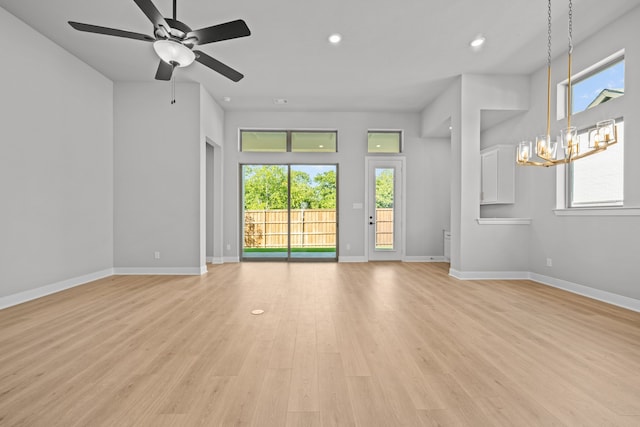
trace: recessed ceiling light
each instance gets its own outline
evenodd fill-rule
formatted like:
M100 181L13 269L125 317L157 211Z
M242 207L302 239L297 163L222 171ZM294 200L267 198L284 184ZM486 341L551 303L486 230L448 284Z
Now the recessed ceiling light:
M378 144L377 143L376 148L380 148L381 146L382 145Z
M449 130L451 131L453 129L452 126L449 126Z
M471 41L470 44L471 47L477 48L481 46L485 43L485 37L481 35L479 35Z
M335 45L340 43L342 39L342 37L340 34L336 33L332 34L331 34L328 39L330 43Z
M287 99L281 98L276 98L273 100L274 104L282 105L283 104L287 104Z
M324 145L320 144L322 145L317 146L320 148L324 148Z
M231 97L227 96L226 96L222 98L224 99L223 100L226 102L231 102Z

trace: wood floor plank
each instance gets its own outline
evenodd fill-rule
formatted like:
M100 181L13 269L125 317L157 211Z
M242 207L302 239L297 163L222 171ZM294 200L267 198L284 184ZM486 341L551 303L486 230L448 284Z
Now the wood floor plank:
M351 426L355 425L355 421L344 372L341 356L336 353L319 353L319 384L321 421L323 426Z
M229 425L284 426L384 425L539 426L640 426L640 314L527 281L459 281L449 276L447 263L241 263L210 266L205 276L113 276L0 311L0 426L206 426ZM257 307L266 311L257 317L249 312Z

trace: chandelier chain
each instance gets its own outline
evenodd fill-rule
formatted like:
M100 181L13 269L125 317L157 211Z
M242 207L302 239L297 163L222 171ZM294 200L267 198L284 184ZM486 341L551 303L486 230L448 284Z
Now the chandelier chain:
M569 19L568 26L569 48L569 53L572 53L573 49L572 31L573 29L573 13L572 0L569 0L569 10L568 15Z
M549 68L551 64L551 47L552 29L552 25L551 4L551 0L548 0L548 33L547 54L547 64Z

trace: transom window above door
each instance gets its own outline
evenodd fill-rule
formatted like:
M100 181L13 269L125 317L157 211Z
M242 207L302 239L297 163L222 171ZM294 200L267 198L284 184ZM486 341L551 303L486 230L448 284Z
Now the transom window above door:
M376 153L397 154L402 152L402 131L398 130L368 130L368 140L367 149L368 153Z
M333 130L326 131L322 130L240 130L240 151L245 152L305 152L309 153L318 152L337 152L337 131Z

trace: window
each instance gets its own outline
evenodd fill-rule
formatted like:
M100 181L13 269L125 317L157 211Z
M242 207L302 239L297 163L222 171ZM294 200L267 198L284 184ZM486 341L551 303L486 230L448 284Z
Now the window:
M620 119L616 124L618 142L600 153L570 163L568 169L568 193L567 208L588 207L622 206L624 199L623 189L624 161L624 122ZM578 134L580 144L588 144L588 130Z
M402 150L402 131L368 131L368 153L400 153Z
M337 152L337 131L288 131L240 130L240 151L245 152Z
M592 67L577 75L572 83L572 115L587 110L624 95L625 85L625 63L624 56L617 55L612 59L608 59ZM566 95L566 81L565 84L565 97Z
M248 152L287 152L287 133L282 131L243 131L240 132L241 144L241 151Z
M312 131L306 132L291 132L291 152L336 152L337 140L337 132Z

